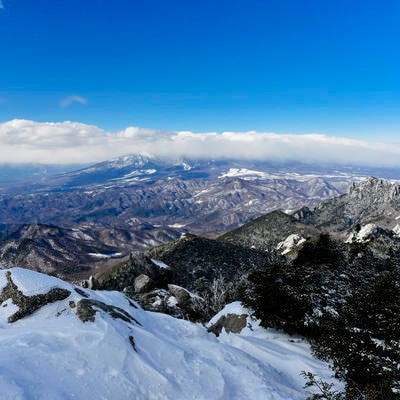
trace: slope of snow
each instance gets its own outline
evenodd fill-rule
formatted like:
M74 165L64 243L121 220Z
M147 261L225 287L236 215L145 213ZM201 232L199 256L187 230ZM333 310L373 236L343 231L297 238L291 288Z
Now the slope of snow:
M356 242L363 243L367 242L370 236L377 228L376 224L370 223L361 227L361 228L358 232L354 232L350 233L349 237L347 238L346 243L351 243Z
M270 175L266 173L261 171L251 170L244 168L230 168L228 172L222 174L219 178L230 177L240 177L245 179L249 179L266 178Z
M301 370L311 371L326 379L330 375L327 365L311 358L308 345L301 341L291 341L285 335L257 327L243 335L221 335L218 339L202 326L161 314L144 311L121 293L84 290L54 278L18 269L10 269L13 281L30 293L41 292L46 288L62 287L71 291L70 296L64 300L47 304L32 314L12 323L8 323L6 318L19 308L8 299L0 305L0 374L1 400L16 399L22 400L37 399L61 400L70 399L114 399L157 400L270 399L279 400L304 399L303 380L299 374ZM83 322L76 316L77 304L88 296L89 300L120 308L129 313L137 321L125 322L98 308L93 322ZM6 271L0 272L0 284L2 288L7 284Z
M394 228L392 230L395 234L396 236L400 236L400 225L398 224L396 224Z
M117 257L122 255L123 254L119 252L115 252L113 253L106 254L100 253L89 253L87 254L93 257L100 258L108 258Z
M278 243L277 247L277 250L281 250L281 254L284 255L288 253L294 248L299 246L304 243L306 239L297 234L291 234L283 241Z
M165 263L159 260L153 259L150 260L159 267L165 269L171 270L171 267Z

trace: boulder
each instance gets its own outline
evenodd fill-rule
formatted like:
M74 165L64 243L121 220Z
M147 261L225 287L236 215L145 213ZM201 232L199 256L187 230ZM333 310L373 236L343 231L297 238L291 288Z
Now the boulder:
M145 293L150 291L155 288L154 287L154 281L148 276L144 274L141 274L135 278L134 285L135 294L136 293Z
M185 289L179 286L171 284L168 285L168 290L171 294L173 296L176 298L178 305L183 306L187 306L192 303L190 293Z
M212 325L208 328L208 331L214 333L217 337L221 333L224 328L227 333L234 333L238 334L246 327L247 323L247 319L248 315L244 314L239 315L237 314L227 314L220 317L217 322Z

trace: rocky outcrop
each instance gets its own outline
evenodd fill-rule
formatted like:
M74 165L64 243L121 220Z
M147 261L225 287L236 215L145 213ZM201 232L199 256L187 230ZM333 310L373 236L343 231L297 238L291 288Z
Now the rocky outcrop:
M234 333L238 334L242 332L242 330L246 327L248 314L231 314L230 313L221 316L215 323L208 327L208 331L215 334L218 337L221 333L223 329L228 333Z
M140 325L140 323L127 312L124 310L118 307L106 304L100 301L91 299L81 299L77 304L76 316L83 322L95 322L95 316L97 311L101 310L109 314L112 318L116 319L120 319L123 321Z
M142 278L137 283L137 289L141 292L150 290L150 281L152 288L166 288L168 283L172 282L172 271L166 268L161 267L151 260L145 253L139 251L130 253L129 261L124 262L117 265L113 268L105 273L98 276L97 278L100 289L125 291L123 292L135 294L135 282L138 276L143 275L149 278L147 288L142 288L141 286L147 278Z
M155 285L154 281L148 276L144 274L141 274L135 278L134 285L134 289L135 293L143 293L148 292L153 289L154 289Z
M183 288L176 285L169 284L167 289L156 289L148 292L138 293L132 296L145 310L165 313L178 318L188 319L194 321L203 320L202 306L204 301L202 298L194 294Z
M307 224L315 226L327 232L342 232L359 225L363 226L370 223L374 223L385 229L393 229L397 223L396 219L400 214L400 184L373 177L369 177L358 184L353 184L349 189L347 193L339 197L335 197L320 204L312 213L308 213L298 220Z
M6 271L7 284L3 289L0 295L0 304L11 298L13 304L19 307L18 311L7 318L9 323L15 322L24 317L31 314L47 304L66 299L70 296L71 292L65 289L59 288L54 288L44 294L39 294L31 296L27 296L20 291L13 281L11 275L11 271Z
M218 240L200 237L195 235L188 234L175 241L164 245L153 248L148 253L150 257L155 258L164 262L170 266L172 271L172 280L168 283L173 283L200 294L208 287L210 287L213 281L221 276L231 281L241 276L248 271L254 269L264 268L269 265L269 255L262 251L244 247L238 243L232 243L222 240Z

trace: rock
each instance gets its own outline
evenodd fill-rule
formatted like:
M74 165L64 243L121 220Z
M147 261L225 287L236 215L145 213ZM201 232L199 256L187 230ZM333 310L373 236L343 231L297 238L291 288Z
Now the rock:
M139 252L133 252L130 256L130 260L117 265L110 270L98 276L99 289L112 290L119 290L121 291L127 288L135 287L135 279L141 275L147 275L154 283L151 290L156 287L161 289L167 287L167 283L171 282L172 278L172 271L166 268L162 268L152 261L146 254Z
M121 308L115 306L109 305L97 300L89 299L81 299L77 305L77 309L76 314L82 322L94 322L96 313L99 310L106 312L114 319L120 319L126 322L131 323L135 323L141 325L138 321L127 312Z
M148 276L144 274L142 274L135 278L134 284L135 292L136 293L143 293L151 291L154 287L154 283L152 279Z
M191 305L191 297L189 292L185 289L179 286L171 284L168 285L168 290L177 300L178 305L182 307L186 306L190 303Z
M88 284L87 288L94 290L98 289L99 285L98 281L97 280L94 276L90 275L92 276L89 277Z
M247 323L247 319L248 315L246 314L236 315L238 314L228 314L220 317L217 322L208 328L208 331L214 333L217 337L221 333L223 328L228 333L234 333L238 334L246 327Z
M70 296L71 292L65 289L59 288L53 288L48 293L29 296L23 294L14 283L11 277L11 272L7 270L6 275L8 283L3 289L0 295L0 304L11 298L14 304L19 307L19 310L13 314L8 318L8 322L12 323L34 312L45 305L57 301L64 300Z

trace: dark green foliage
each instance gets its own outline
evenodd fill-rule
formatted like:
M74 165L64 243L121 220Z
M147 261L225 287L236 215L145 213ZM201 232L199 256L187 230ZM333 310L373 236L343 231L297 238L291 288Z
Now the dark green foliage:
M338 392L333 389L333 384L331 384L321 380L318 380L315 375L309 372L302 371L301 375L307 380L304 387L305 389L309 389L309 388L313 389L313 393L305 400L345 400L345 394Z
M282 265L275 265L265 271L255 271L250 274L248 278L252 285L243 300L246 306L253 308L255 314L262 322L265 327L275 327L283 329L290 334L295 333L303 333L306 329L304 323L306 314L311 312L311 307L309 301L296 290L298 282L289 275L285 273L286 266Z
M314 354L332 363L332 367L336 377L344 381L346 386L346 394L339 394L331 391L329 385L314 380L312 384L318 383L320 390L312 399L390 400L400 398L400 259L397 251L386 252L390 257L377 256L374 248L363 243L343 244L325 234L307 241L293 262L276 264L264 271L255 271L248 276L249 285L243 295L243 302L255 310L255 315L262 320L263 326L281 328L290 334L297 333L305 335L313 344Z
M400 389L400 340L400 280L398 272L388 272L372 283L366 285L352 295L338 317L327 316L324 332L313 345L315 353L320 356L331 359L337 376L343 379L346 383L347 392L351 399L367 398L372 399L396 399L400 397L395 391Z
M340 254L336 247L335 242L326 234L321 234L320 236L307 241L299 252L299 253L294 263L295 266L318 265L326 264L331 265L337 262L340 258Z

